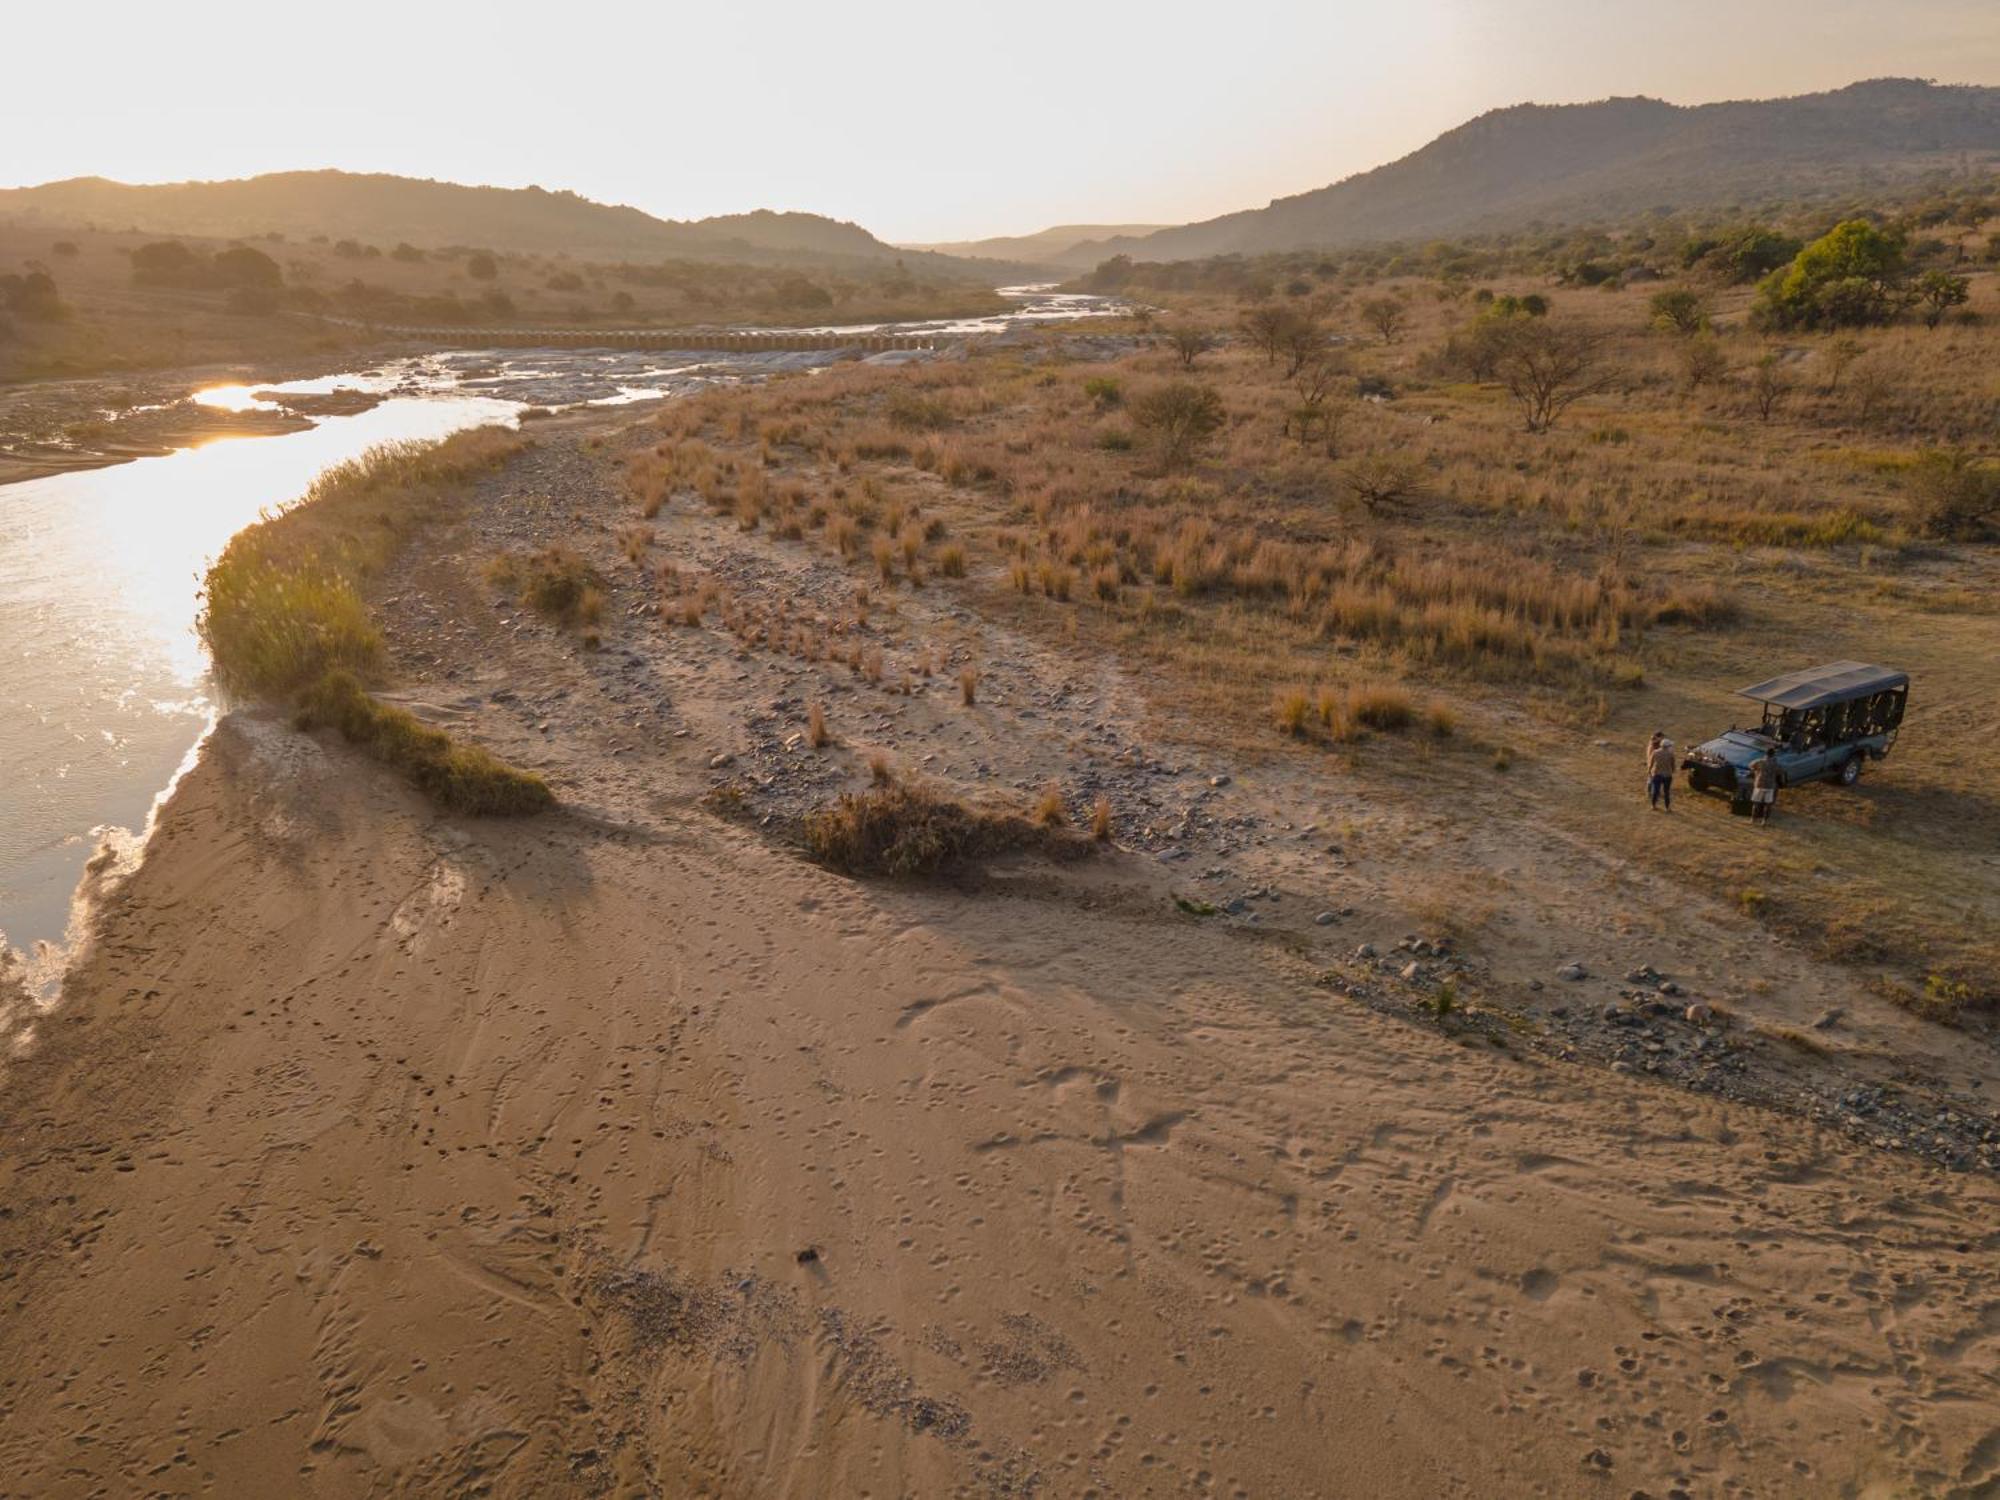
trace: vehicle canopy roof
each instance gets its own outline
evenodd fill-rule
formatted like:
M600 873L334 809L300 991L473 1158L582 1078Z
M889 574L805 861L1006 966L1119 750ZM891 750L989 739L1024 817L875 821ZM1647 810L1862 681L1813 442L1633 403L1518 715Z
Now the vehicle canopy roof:
M1896 689L1908 688L1908 673L1853 661L1839 661L1776 677L1740 690L1738 695L1789 710L1811 709Z

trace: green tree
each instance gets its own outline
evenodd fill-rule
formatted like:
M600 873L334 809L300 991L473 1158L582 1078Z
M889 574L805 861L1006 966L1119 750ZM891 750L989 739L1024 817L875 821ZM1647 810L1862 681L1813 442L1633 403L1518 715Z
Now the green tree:
M1769 328L1845 327L1885 321L1895 308L1904 270L1905 242L1901 232L1885 230L1863 219L1847 220L1802 250L1788 267L1773 272L1761 282L1757 319Z
M1648 308L1654 326L1685 336L1693 336L1708 325L1707 299L1695 288L1684 286L1663 288L1652 295Z

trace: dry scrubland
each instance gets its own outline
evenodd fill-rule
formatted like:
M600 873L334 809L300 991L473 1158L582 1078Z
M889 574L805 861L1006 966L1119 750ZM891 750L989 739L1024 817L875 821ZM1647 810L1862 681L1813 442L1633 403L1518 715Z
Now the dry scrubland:
M1994 827L1982 790L1995 687L1988 544L1920 536L1908 457L1947 428L1813 394L1823 342L1785 340L1790 389L1765 420L1739 376L1686 395L1642 293L1555 292L1550 326L1602 328L1612 384L1531 436L1499 387L1436 363L1470 308L1404 282L1408 329L1370 340L1357 287L1327 313L1351 364L1312 401L1253 340L1182 356L1158 329L1060 330L925 367L853 367L632 413L578 412L359 464L229 551L210 580L209 641L234 683L333 722L450 804L415 726L545 779L560 811L528 821L450 818L335 744L250 713L225 718L0 1094L0 1299L0 1463L25 1492L1068 1495L1982 1495L1996 1482L1992 1050L1924 1018L1988 1024ZM1837 654L1886 657L1917 673L1917 706L1894 757L1856 793L1802 789L1756 834L1712 803L1649 815L1638 799L1638 743L1657 724L1688 740L1729 719L1728 689L1779 664ZM1987 323L1861 336L1905 370L1902 400L1971 414ZM1236 331L1238 300L1188 298L1160 323ZM1717 342L1740 368L1766 345L1729 327ZM1880 1001L1824 953L1858 964L1911 1012Z
M549 255L362 243L334 238L209 240L87 228L61 229L0 222L0 276L42 274L54 282L55 305L12 308L0 297L0 382L239 361L291 361L381 347L381 337L328 319L463 328L465 338L510 325L635 327L722 324L778 325L906 319L999 311L1005 304L987 286L882 266L843 263L764 266L695 261L602 264ZM134 253L159 244L180 245L189 257L149 276L136 270Z
M1446 350L1482 305L1409 278L1313 290L1338 352L1318 386L1286 348L1259 349L1241 299L1178 295L1142 330L1151 347L1107 364L1003 350L916 371L847 370L674 405L629 464L628 558L649 569L645 524L672 493L691 490L739 523L850 560L859 621L875 597L941 585L1080 654L1113 649L1149 667L1159 721L1239 750L1334 756L1342 768L1416 784L1441 806L1552 822L1731 902L1824 953L1864 965L1897 1001L1950 1020L2000 999L1994 862L2000 819L1990 788L2000 626L1991 546L1926 536L1927 452L1990 435L2000 395L1996 292L1991 274L1976 276L1970 309L1938 325L1765 336L1748 328L1749 290L1710 292L1705 377L1689 387L1690 339L1652 326L1653 284L1609 292L1498 282L1497 292L1548 294L1547 326L1595 340L1583 396L1537 433L1502 383L1470 376ZM1658 726L1684 747L1756 713L1731 691L1777 670L1843 656L1892 662L1916 676L1903 742L1857 794L1810 786L1787 795L1778 832L1764 839L1690 794L1672 823L1648 819L1638 801L1640 744ZM694 621L714 608L747 636L879 676L882 664L835 623L814 625L663 564L657 581L667 617ZM1383 337L1380 298L1400 309Z

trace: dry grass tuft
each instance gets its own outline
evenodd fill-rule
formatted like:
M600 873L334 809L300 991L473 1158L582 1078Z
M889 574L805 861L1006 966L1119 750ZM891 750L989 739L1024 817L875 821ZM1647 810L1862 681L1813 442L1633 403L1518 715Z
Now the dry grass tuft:
M1032 806L1031 815L1036 825L1047 828L1068 826L1069 816L1063 792L1058 784L1052 781L1044 787Z
M1113 807L1108 797L1100 794L1093 804L1091 823L1092 838L1100 842L1107 842L1111 839L1113 828Z

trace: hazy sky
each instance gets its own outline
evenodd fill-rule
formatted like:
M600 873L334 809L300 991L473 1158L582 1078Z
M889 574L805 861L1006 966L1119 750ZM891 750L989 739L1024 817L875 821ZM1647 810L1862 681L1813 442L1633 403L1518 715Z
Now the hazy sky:
M853 218L891 241L935 240L1027 231L1058 222L1177 222L1256 205L1392 159L1488 107L1643 93L1685 103L1813 90L1887 74L2000 84L2000 0L1156 0L1149 3L929 0L738 0L704 5L345 0L327 5L100 3L8 6L4 87L0 85L0 186L93 174L135 182L227 177L298 167L335 166L504 185L543 184L681 219L769 205Z

